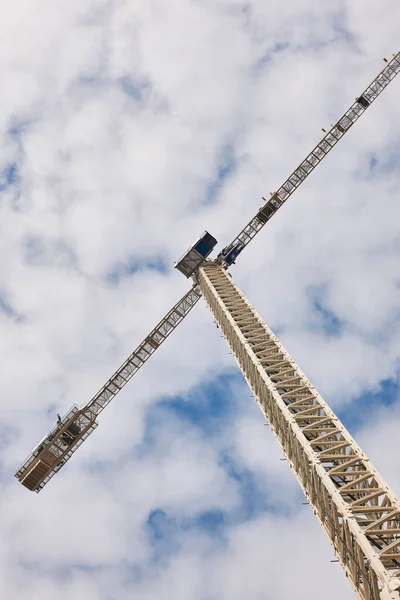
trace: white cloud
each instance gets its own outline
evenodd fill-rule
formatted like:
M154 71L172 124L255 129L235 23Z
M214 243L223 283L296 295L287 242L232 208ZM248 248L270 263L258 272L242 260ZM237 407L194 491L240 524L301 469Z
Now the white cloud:
M225 245L261 205L259 198L277 187L320 138L320 128L329 126L376 75L382 58L397 50L399 9L396 1L337 0L328 6L315 2L198 2L189 0L97 3L32 0L4 5L0 24L2 99L0 103L0 312L1 396L0 590L6 598L141 598L212 599L308 597L353 597L339 566L330 564L331 548L303 501L280 451L245 387L224 377L236 367L206 308L199 305L101 417L99 429L39 496L31 495L11 478L14 468L54 423L55 413L85 403L190 285L171 266L205 227ZM399 350L398 333L398 85L396 80L237 261L233 276L333 406L352 405L354 397L397 375ZM372 413L359 439L396 489L399 475L391 443L400 421L397 408L380 416L377 430ZM207 397L223 406L210 433L206 416L186 418L159 400L180 397L186 407L199 406ZM176 524L157 560L147 521L157 508ZM329 337L313 305L314 295L341 322L340 334ZM197 520L214 509L224 515L223 533L212 537ZM225 456L258 483L247 499L243 482L228 471ZM220 182L218 176L229 156L232 168Z

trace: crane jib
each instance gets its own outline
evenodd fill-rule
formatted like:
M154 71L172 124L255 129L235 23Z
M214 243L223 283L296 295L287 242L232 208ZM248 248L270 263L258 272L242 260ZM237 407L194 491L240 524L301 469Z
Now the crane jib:
M400 71L400 53L396 53L380 73L336 123L279 188L271 196L230 244L221 251L215 260L211 261L207 258L218 241L206 231L180 260L175 266L187 277L195 279L192 288L176 303L88 403L81 408L74 406L57 424L32 452L15 474L17 478L24 486L33 491L39 492L72 456L77 449L97 427L97 417L111 401L177 327L188 314L203 294L198 283L199 270L209 263L214 263L226 269L232 264L247 245L323 159ZM387 553L384 560L390 561L393 553ZM375 526L379 528L379 521L375 521Z
M245 247L255 236L324 158L379 95L400 71L400 53L397 53L386 65L380 73L355 101L343 115L332 127L321 140L279 188L271 194L271 198L267 200L265 205L259 209L257 213L241 231L231 243L226 246L216 259L217 264L228 266L225 259L226 255L239 244Z

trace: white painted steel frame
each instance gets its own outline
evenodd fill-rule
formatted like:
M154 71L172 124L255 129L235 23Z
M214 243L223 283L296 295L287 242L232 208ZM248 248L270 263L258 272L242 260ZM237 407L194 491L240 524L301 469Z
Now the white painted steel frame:
M58 461L39 482L35 491L40 491L49 480L69 459L78 447L97 426L96 418L109 403L179 324L198 301L201 295L200 287L195 284L175 305L99 391L74 417L82 432L76 439L73 445L66 450L61 441L63 431L58 428L49 435L31 454L14 475L23 483L36 462L45 457L41 448L46 445L45 452L49 458L55 456ZM368 101L366 107L357 100L346 112L265 205L259 211L227 248L231 248L238 244L247 245L256 234L321 161L344 134L391 81L400 70L400 53L397 53L362 94ZM223 257L219 256L215 262L226 266Z
M210 261L200 269L198 279L202 293L230 347L271 428L282 447L297 479L322 526L329 537L337 556L360 598L364 600L400 600L400 502L346 429L302 372L223 268Z
M100 413L143 365L186 316L201 297L200 287L194 285L174 306L161 320L158 324L112 376L107 382L87 404L84 408L96 416Z
M38 493L66 463L82 443L97 426L96 418L156 350L165 340L186 316L201 297L201 292L199 286L194 284L190 290L175 304L121 366L87 404L80 409L74 407L62 420L63 427L56 427L49 434L33 451L14 475L21 483L26 484L29 476L33 472L33 468L40 462L48 467L34 482L34 487L29 489ZM70 447L62 442L62 436L67 426L74 422L81 432Z
M365 107L356 100L337 122L331 128L322 139L271 197L235 238L224 250L229 250L238 244L247 245L300 185L311 173L337 143L400 71L400 51L386 64L386 66L358 98L363 97L367 99L368 103ZM223 256L218 256L216 263L224 264Z
M39 493L50 480L66 463L80 446L95 429L98 425L92 417L87 415L84 411L80 410L74 405L62 419L60 424L51 431L34 450L24 462L15 474L18 480L29 489ZM72 423L76 424L80 433L72 437L76 438L72 444L66 444L63 440L63 435L68 427ZM35 469L40 462L40 473Z

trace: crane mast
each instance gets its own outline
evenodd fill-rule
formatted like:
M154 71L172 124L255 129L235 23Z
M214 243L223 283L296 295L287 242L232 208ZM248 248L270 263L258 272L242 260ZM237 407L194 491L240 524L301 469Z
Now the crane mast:
M198 280L201 291L268 423L279 442L300 485L321 525L327 534L338 558L360 599L365 600L400 600L400 503L368 458L294 361L222 267L211 261L199 269Z

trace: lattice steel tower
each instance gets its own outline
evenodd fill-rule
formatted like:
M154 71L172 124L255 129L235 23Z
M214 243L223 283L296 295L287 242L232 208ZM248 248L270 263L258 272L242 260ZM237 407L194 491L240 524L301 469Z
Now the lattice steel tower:
M230 244L213 260L208 258L217 241L206 231L178 262L176 268L195 281L192 287L175 305L92 399L83 408L73 407L35 449L15 475L27 489L39 492L60 469L97 425L96 419L99 414L179 324L203 295L271 429L277 438L308 501L329 538L340 563L361 600L400 600L400 502L351 436L233 281L227 269L245 247L370 105L400 70L399 52L350 107L299 166L263 206Z

